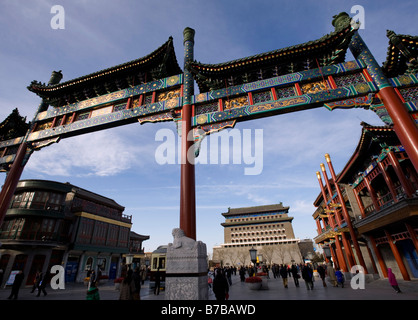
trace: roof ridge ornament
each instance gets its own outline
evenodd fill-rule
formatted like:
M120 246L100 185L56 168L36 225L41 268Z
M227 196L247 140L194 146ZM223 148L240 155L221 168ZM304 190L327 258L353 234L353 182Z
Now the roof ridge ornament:
M360 27L360 22L355 21L350 17L348 13L344 12L340 12L339 14L333 16L332 24L335 28L335 32L341 31L351 26L352 31L358 30Z

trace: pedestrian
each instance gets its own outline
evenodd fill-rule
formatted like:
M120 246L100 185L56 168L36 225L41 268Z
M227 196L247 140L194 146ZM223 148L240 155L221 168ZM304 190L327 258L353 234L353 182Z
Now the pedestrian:
M39 287L42 276L42 273L40 269L38 269L35 275L34 283L32 287L31 293L32 293Z
M308 291L309 290L313 290L313 271L309 265L310 264L305 264L305 265L302 269L302 277L304 280Z
M142 280L141 284L144 285L144 283L147 277L147 271L146 267L143 267L141 270L141 280Z
M158 268L155 274L155 280L154 295L159 295L160 289L160 282L161 280L160 269Z
M133 279L133 273L132 269L129 269L124 279L121 283L120 288L120 293L119 300L133 300L134 293L135 291L135 285Z
M38 287L38 292L37 297L39 297L41 292L43 292L44 296L48 295L45 289L47 282L48 279L47 274L45 274L41 272L40 277L40 281Z
M232 280L231 275L232 277L232 269L228 267L227 269L226 267L226 271L225 273L230 287L232 284Z
M293 264L291 268L291 271L294 281L296 287L299 287L299 280L300 276L298 272L298 268Z
M88 288L86 296L86 300L100 300L100 296L98 286L97 288L96 284L93 284Z
M245 282L245 269L242 265L239 270L239 273L241 282Z
M12 297L15 301L18 297L18 294L22 283L24 278L24 274L22 270L20 270L15 276L14 283L13 281L11 293L8 298L8 299L12 299Z
M388 268L388 280L393 289L398 293L401 293L401 291L399 287L398 283L394 274L391 268Z
M139 267L137 267L133 273L133 279L135 287L134 296L134 300L140 300L141 281L141 276Z
M96 286L96 279L97 281L96 272L93 270L91 270L90 275L89 283L88 286L89 289L91 285Z
M327 287L325 280L326 272L326 271L323 265L319 265L317 268L317 271L319 274L323 284L323 287Z
M282 278L283 282L283 284L284 288L288 288L288 274L287 267L284 265L282 265L280 269L280 274Z
M345 280L344 275L338 267L337 270L335 273L335 275L337 279L337 288L339 283L340 285L341 283L341 287L344 288L344 284Z
M331 262L330 261L327 265L327 269L326 271L330 279L331 285L332 283L333 287L337 287L337 279L335 273L335 271L333 267Z
M226 300L228 295L229 295L229 287L228 282L222 270L221 269L217 269L216 271L215 269L215 277L213 281L213 291L217 300Z

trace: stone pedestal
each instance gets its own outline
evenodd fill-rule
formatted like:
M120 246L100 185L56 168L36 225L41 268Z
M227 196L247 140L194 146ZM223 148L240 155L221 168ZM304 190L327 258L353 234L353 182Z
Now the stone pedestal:
M183 230L176 228L173 232L174 241L168 245L167 254L165 289L165 300L208 300L208 278L207 274L208 270L206 245L200 241L196 241L185 236Z

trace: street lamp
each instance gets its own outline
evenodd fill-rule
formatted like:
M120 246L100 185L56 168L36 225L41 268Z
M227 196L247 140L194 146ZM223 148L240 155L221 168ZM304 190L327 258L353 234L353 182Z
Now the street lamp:
M132 254L127 254L126 257L126 264L128 268L128 270L131 269L131 263L132 265L134 255Z
M257 254L257 250L252 247L249 251L250 253L250 257L252 262L254 266L254 277L256 274L256 268Z

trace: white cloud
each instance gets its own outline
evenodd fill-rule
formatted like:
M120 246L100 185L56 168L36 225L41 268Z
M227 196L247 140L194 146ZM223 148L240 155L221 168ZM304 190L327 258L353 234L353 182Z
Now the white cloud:
M28 170L50 176L114 176L130 169L134 166L142 166L145 161L140 154L147 153L147 149L143 145L130 143L130 140L126 140L123 136L118 134L113 131L102 131L97 133L85 135L63 140L56 145L52 145L40 151L33 154L27 166Z

